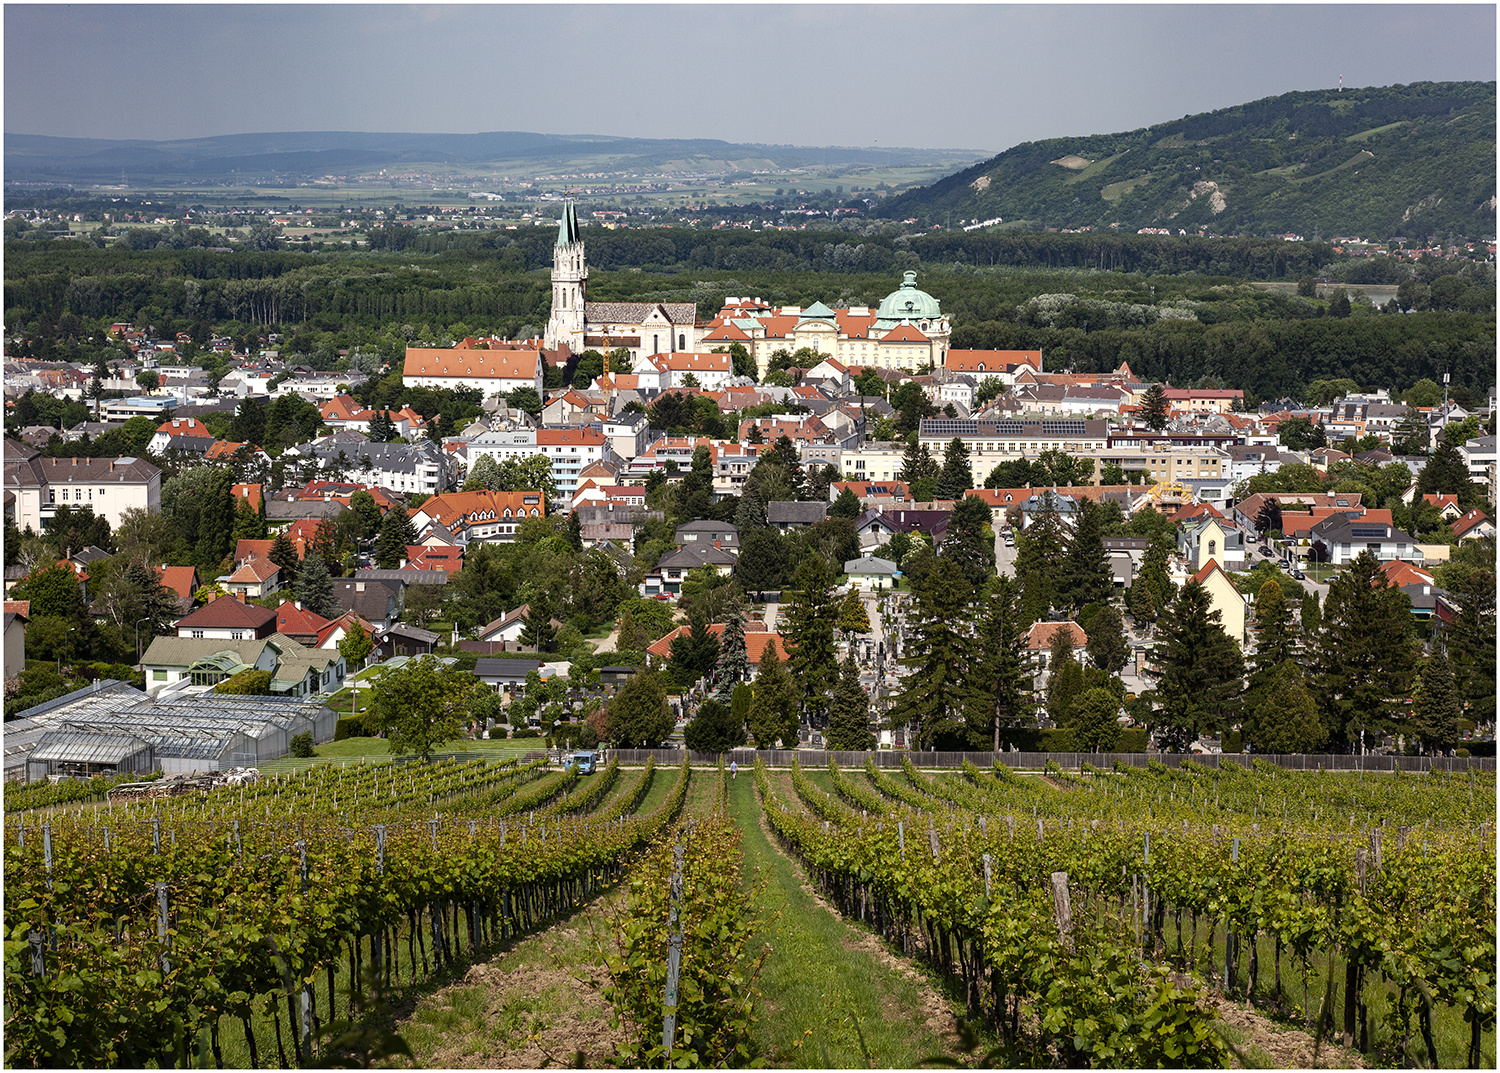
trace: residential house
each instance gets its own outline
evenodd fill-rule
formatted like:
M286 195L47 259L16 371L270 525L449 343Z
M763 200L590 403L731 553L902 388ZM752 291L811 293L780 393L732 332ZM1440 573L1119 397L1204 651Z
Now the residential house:
M680 547L711 546L725 551L737 558L741 544L741 536L739 527L732 523L704 519L687 522L678 526L674 533L674 540Z
M334 580L334 601L342 612L353 612L376 630L384 630L395 622L401 610L401 589L399 584L382 580L368 579L343 578Z
M785 534L797 529L814 525L826 518L830 503L815 501L773 501L766 504L767 524Z
M540 659L481 658L476 661L474 674L485 686L497 692L518 693L524 689L529 675L533 671L540 673L543 664Z
M224 579L224 589L232 595L256 599L276 593L281 587L281 574L280 567L269 559L255 558L247 561Z
M1063 622L1047 621L1033 624L1028 633L1026 649L1033 675L1046 673L1049 669L1052 648L1060 632L1068 639L1070 652L1080 663L1086 660L1085 650L1088 640L1086 633L1076 622Z
M192 639L250 640L270 637L275 631L276 611L247 603L233 596L221 596L179 619L176 625L177 637Z
M419 656L433 653L442 638L439 633L400 623L388 627L376 636L376 650L382 660L399 656Z
M449 492L428 497L410 517L420 536L440 526L460 548L479 542L507 542L512 540L524 519L545 517L548 507L540 491L495 492L482 489L470 492Z
M1246 564L1245 536L1241 531L1215 516L1207 516L1178 532L1178 553L1196 569L1214 559L1232 571L1244 569Z
M405 385L438 388L477 388L485 397L508 394L521 387L533 387L541 397L544 390L544 360L539 346L518 344L497 344L492 342L485 348L406 348L402 379Z
M889 560L874 556L867 552L857 559L849 560L844 563L843 569L849 583L858 589L865 591L882 591L896 588L899 572L898 564Z
M1466 513L1450 524L1450 529L1460 545L1471 543L1494 537L1496 533L1495 523L1481 510L1475 509Z
M1336 516L1314 527L1309 537L1312 560L1346 566L1362 552L1369 551L1381 560L1414 558L1418 555L1416 537L1393 526L1387 510L1383 521L1371 511L1360 517Z
M1217 611L1219 624L1230 637L1243 647L1247 640L1247 601L1215 559L1208 559L1187 582L1204 587L1209 597L1210 614Z
M744 624L744 636L749 673L746 680L753 678L768 650L774 645L778 657L785 661L788 657L787 643L781 634L767 631L762 623L751 621ZM671 642L678 637L691 632L691 626L683 625L675 628L647 648L647 656L662 662L670 661L671 656ZM707 628L709 633L717 638L722 636L725 623L711 623Z

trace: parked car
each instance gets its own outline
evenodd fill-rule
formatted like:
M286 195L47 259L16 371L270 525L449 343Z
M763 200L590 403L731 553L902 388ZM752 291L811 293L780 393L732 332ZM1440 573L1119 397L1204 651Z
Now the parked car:
M1258 550L1261 555L1268 558L1273 556L1275 554L1268 545L1261 545Z
M1300 581L1306 580L1306 575L1301 570L1294 567L1290 571L1290 576L1294 579Z

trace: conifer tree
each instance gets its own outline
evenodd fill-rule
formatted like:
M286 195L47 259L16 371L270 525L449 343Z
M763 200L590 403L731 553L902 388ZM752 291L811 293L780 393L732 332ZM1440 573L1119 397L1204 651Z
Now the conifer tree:
M1380 736L1397 730L1416 666L1416 644L1412 632L1409 598L1390 582L1372 553L1365 551L1331 581L1317 644L1317 693L1330 743L1341 750L1358 748L1364 731L1366 748L1378 744Z
M840 673L831 708L827 732L827 749L842 751L866 750L874 747L874 737L869 731L869 698L860 682L859 670L851 650L840 665Z
M1167 425L1169 406L1162 383L1153 383L1147 390L1142 399L1141 415L1147 426L1156 431L1161 431Z
M955 506L950 516L947 533L940 548L941 554L958 564L971 584L977 588L982 587L995 572L994 534L989 527L991 516L990 508L978 496L964 496Z
M397 569L406 557L406 549L407 543L404 530L407 524L404 511L399 507L392 506L381 521L375 546L374 557L376 566L382 569Z
M268 560L280 567L283 587L294 587L298 576L300 560L296 548L284 530L279 532L274 539L267 555Z
M935 495L938 500L955 500L963 496L965 492L975 486L968 447L960 437L954 436L945 447L943 464L937 478Z
M369 441L376 443L383 443L390 442L396 438L397 432L394 423L385 409L377 408L369 423L368 430Z
M859 518L862 512L860 500L850 488L845 486L829 507L828 513L829 517L841 517L853 520Z
M1019 584L1007 575L992 578L980 604L979 653L975 672L976 694L969 718L969 736L972 748L1000 750L1003 728L1018 727L1030 721L1035 709L1028 651L1028 626L1021 611Z
M1047 490L1040 493L1041 505L1017 540L1017 556L1015 562L1015 575L1023 590L1023 613L1029 623L1044 619L1059 602L1059 579L1063 576L1069 545L1058 511L1056 493Z
M972 626L976 593L966 577L953 561L938 557L922 579L912 581L914 600L909 617L905 652L900 661L910 669L902 679L903 690L892 713L893 725L913 725L918 746L945 749L966 747L969 716L981 705L982 680L976 674L980 661Z
M1070 733L1074 750L1092 752L1109 752L1117 747L1120 735L1119 712L1120 699L1108 688L1093 686L1083 691L1074 701L1071 708Z
M1089 623L1086 651L1093 666L1112 675L1119 674L1129 662L1131 650L1125 636L1123 620L1119 611L1111 604L1107 604L1098 612Z
M1244 742L1258 752L1277 754L1316 752L1326 742L1326 733L1320 720L1316 704L1309 693L1301 667L1291 658L1276 666L1257 673L1265 676L1263 682L1248 696L1242 732Z
M1422 742L1425 749L1441 755L1455 748L1459 739L1459 720L1461 713L1461 702L1450 661L1442 646L1438 644L1424 666L1413 700L1412 713L1412 731Z
M786 747L795 747L798 739L798 710L799 692L777 650L777 646L774 642L767 645L753 686L753 698L749 709L748 728L758 750L774 748L778 740Z
M743 745L746 739L744 724L737 720L730 706L722 701L710 698L704 701L693 718L684 729L684 744L691 752L722 753Z
M1199 584L1190 583L1184 586L1158 623L1158 639L1154 653L1156 684L1144 696L1154 707L1151 718L1160 745L1173 751L1185 751L1200 734L1217 731L1233 723L1243 686L1243 659L1238 645L1222 628L1219 612L1211 610L1208 592Z
M1095 602L1106 602L1113 594L1113 574L1102 541L1099 507L1086 497L1080 500L1076 525L1069 544L1064 570L1065 596L1067 605L1076 610Z
M302 563L296 581L296 593L304 609L330 620L339 617L340 611L334 597L334 586L332 577L324 560L315 553L310 553Z
M744 627L744 614L737 602L726 617L723 630L718 638L718 655L713 675L718 698L727 705L732 698L735 688L747 677L749 669Z
M833 572L822 555L810 554L801 561L793 576L791 599L784 609L785 623L781 631L787 639L789 651L788 670L801 689L802 699L799 707L804 719L811 723L820 723L826 714L838 671L834 635L840 608L832 596Z

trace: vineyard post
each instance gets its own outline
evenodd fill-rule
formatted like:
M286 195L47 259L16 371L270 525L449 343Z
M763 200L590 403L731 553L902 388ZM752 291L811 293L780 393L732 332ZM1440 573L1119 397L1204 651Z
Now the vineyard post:
M1060 939L1066 948L1071 949L1071 931L1072 921L1069 890L1069 878L1067 872L1053 872L1050 877L1053 895L1054 908Z
M53 882L52 878L53 864L51 829L50 823L43 823L42 828L44 855L44 864L46 872L46 883L49 893L53 888Z
M671 1059L678 1001L678 989L683 937L679 916L682 891L685 848L680 840L674 845L674 861L671 882L671 895L668 925L670 937L666 986L664 1001L664 1019L662 1043L665 1068L671 1068Z
M986 897L990 896L992 879L991 874L991 855L987 852L982 855L984 873L985 891Z
M1224 988L1227 995L1232 990L1235 970L1234 962L1235 934L1232 928L1232 919L1228 919L1226 925L1224 960ZM1231 861L1237 864L1239 857L1240 841L1239 837L1235 835L1231 848Z
M904 837L904 821L898 821L898 841L900 853L903 860L905 856Z
M160 855L160 816L158 814L153 816L153 855Z
M167 883L159 882L154 885L157 902L157 921L158 939L161 949L159 957L159 964L161 971L164 975L170 972L170 963L166 955L166 951L168 944L168 892Z
M45 959L45 945L42 934L33 928L28 935L28 942L30 950L32 975L36 977L42 977L46 976Z
M300 1022L300 1035L303 1055L311 1056L311 990L308 984L304 982L301 997ZM301 893L305 895L308 889L307 842L300 839L297 844L300 859L299 866Z

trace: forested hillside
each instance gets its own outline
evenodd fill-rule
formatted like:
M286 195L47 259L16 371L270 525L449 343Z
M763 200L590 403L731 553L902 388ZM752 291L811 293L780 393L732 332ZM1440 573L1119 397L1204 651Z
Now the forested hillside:
M1125 230L1154 227L1246 235L1297 232L1308 238L1351 234L1371 238L1495 235L1495 83L1444 83L1292 93L1128 132L1051 139L1023 144L933 184L887 200L876 210L886 218L947 225L998 218L1017 225Z

